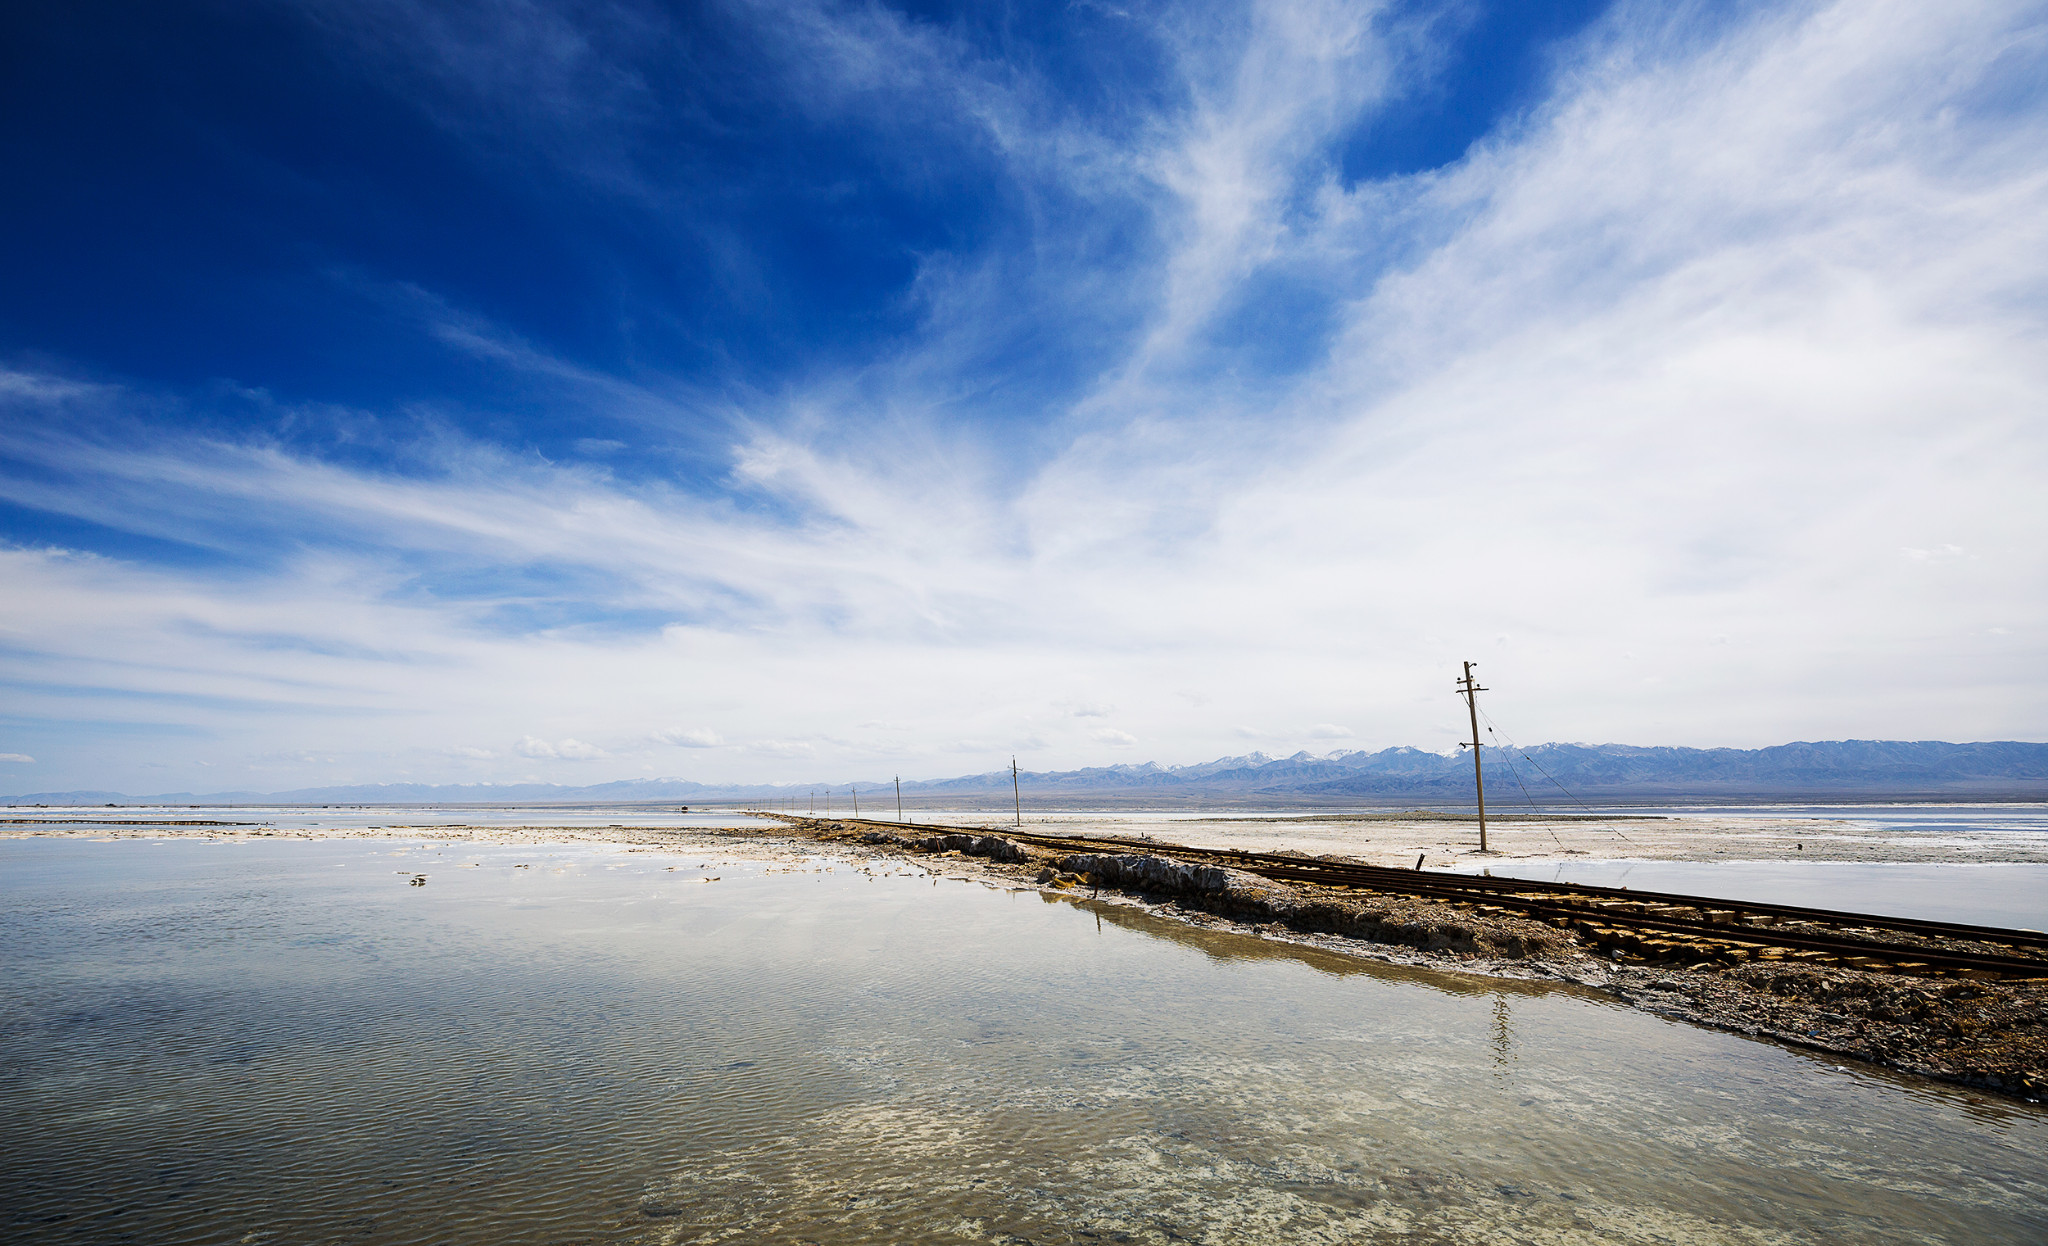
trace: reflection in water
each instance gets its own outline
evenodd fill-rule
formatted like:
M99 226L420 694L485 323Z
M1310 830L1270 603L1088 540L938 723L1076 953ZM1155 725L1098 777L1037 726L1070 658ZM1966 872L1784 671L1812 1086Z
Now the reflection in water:
M1415 971L1171 921L1134 907L811 865L797 869L619 851L464 847L458 855L385 843L152 844L19 841L0 845L0 1218L10 1240L210 1242L1278 1242L1547 1240L2037 1242L2048 1238L2048 1120L2023 1105L1832 1066L1760 1043L1672 1025L1567 989Z
M1289 941L1264 939L1232 929L1204 927L1138 907L1054 892L1029 892L1048 904L1080 907L1095 913L1098 932L1104 919L1116 926L1201 952L1205 957L1222 964L1287 962L1337 977L1359 976L1418 985L1456 996L1576 994L1589 999L1606 999L1603 994L1568 984L1520 979L1496 979L1359 958Z
M1511 1061L1512 1032L1511 1015L1505 994L1497 992L1494 997L1493 1011L1494 1033L1493 1045L1495 1065L1504 1072Z

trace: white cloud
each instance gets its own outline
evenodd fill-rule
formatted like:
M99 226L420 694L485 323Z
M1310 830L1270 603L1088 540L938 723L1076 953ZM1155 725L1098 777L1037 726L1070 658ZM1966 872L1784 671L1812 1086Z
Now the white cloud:
M78 437L59 420L0 420L0 448L27 469L0 479L14 503L226 551L258 528L301 550L265 579L163 568L50 549L0 549L0 662L14 714L70 722L85 701L188 750L267 752L279 732L374 777L509 719L598 735L639 764L650 741L696 747L667 723L712 720L734 741L719 777L790 778L824 765L936 775L1003 765L1016 749L1035 770L1081 764L1142 738L1165 761L1200 761L1264 733L1232 723L1317 723L1363 745L1444 745L1464 729L1448 686L1459 660L1483 655L1493 711L1521 737L1754 745L1794 738L2048 736L2048 654L2023 643L2048 583L2039 483L2048 470L2048 110L2024 94L1995 110L1982 99L1997 65L2041 65L2025 6L1875 2L1760 10L1711 34L1668 26L1658 6L1625 6L1563 66L1555 96L1455 167L1353 187L1333 176L1330 148L1384 87L1385 57L1347 10L1274 6L1237 49L1182 48L1191 104L1113 150L964 84L1020 162L1086 139L1088 192L1153 204L1165 254L1129 296L1154 300L1145 330L1094 390L1046 420L1041 460L914 413L955 402L951 364L974 344L947 328L873 368L899 390L880 416L856 398L868 377L828 377L741 421L733 477L748 506L444 438L429 472L384 476L254 442ZM1328 357L1299 374L1216 381L1203 338L1255 276L1309 271L1341 293ZM674 619L659 632L502 628L494 600L419 592L434 570L536 566L584 569L607 587L592 608ZM477 355L661 419L660 396L466 328ZM0 371L0 401L35 412L146 407L146 396ZM1033 731L1028 718L1076 687L1075 719L1112 705L1125 732ZM987 277L932 270L927 294L971 327ZM526 736L513 753L540 761L603 757L593 745ZM831 71L858 80L884 30ZM111 779L126 754L109 742L92 762ZM876 746L863 730L881 714L901 741ZM929 47L920 73L965 72Z
M1930 548L1901 547L1900 554L1911 562L1952 562L1971 557L1962 547L1951 545L1941 545Z
M0 762L27 764L35 763L35 758L29 755L18 753L0 753Z
M679 747L699 749L722 747L725 741L717 732L702 728L686 730L679 728L669 728L653 733L652 737L656 742Z
M1309 729L1308 734L1310 738L1319 739L1348 739L1353 737L1356 733L1344 726L1328 723L1319 723Z
M1116 747L1127 747L1135 745L1138 741L1136 736L1121 730L1110 728L1102 728L1090 732L1089 737L1094 743Z
M526 735L515 746L515 751L522 756L534 759L555 759L577 761L594 760L607 756L604 750L573 738L567 738L552 742Z

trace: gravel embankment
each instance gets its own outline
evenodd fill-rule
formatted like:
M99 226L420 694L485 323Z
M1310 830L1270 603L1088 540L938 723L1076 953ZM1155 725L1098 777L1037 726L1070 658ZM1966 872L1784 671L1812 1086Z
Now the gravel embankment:
M1195 865L1152 854L1057 853L987 834L889 832L843 822L798 822L792 830L852 853L907 854L960 876L1135 903L1215 929L1219 924L1369 958L1511 977L1556 979L1599 989L1634 1007L1701 1025L1773 1040L1847 1059L2039 1101L2048 1093L2048 979L1985 981L1922 978L1847 968L1776 964L1664 966L1620 964L1586 950L1573 934L1529 919L1420 898L1351 893L1289 884L1222 867Z

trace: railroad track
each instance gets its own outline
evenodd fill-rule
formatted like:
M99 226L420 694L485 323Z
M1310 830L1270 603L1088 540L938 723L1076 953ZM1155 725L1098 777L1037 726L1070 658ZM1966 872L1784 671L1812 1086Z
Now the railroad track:
M1389 868L1320 858L1197 847L1121 837L1047 835L1004 828L939 826L866 819L829 819L833 822L906 832L993 835L1053 851L1150 854L1195 863L1226 866L1285 883L1431 899L1486 912L1524 916L1575 932L1584 940L1653 961L1685 960L1731 963L1752 960L1826 963L1912 974L2048 978L2048 933L1629 889ZM769 815L801 824L826 820Z

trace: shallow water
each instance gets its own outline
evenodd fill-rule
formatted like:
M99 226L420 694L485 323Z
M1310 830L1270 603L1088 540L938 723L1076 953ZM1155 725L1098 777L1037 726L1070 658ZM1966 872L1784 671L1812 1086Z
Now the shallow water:
M690 811L687 805L473 805L332 805L136 806L101 807L11 806L4 814L17 825L36 822L124 827L186 823L218 823L225 827L359 831L444 826L609 828L618 826L710 829L758 825L758 819L734 809Z
M2048 866L2037 864L1943 864L1768 861L1695 862L1652 860L1597 860L1531 863L1516 862L1460 869L1461 874L1489 870L1494 876L1546 880L1921 919L2048 931Z
M369 841L86 841L0 841L0 1223L8 1240L40 1242L1003 1242L1684 1241L2037 1242L2048 1238L2048 1118L2040 1109L1863 1070L1630 1012L1583 993L1368 965L1244 936L1200 931L1140 911L817 862L806 872L700 856Z
M1924 836L1989 835L2048 836L2048 803L2035 802L1955 803L1703 805L1678 805L1659 807L1592 806L1592 811L1662 813L1684 816L1770 820L1810 818L1843 821L1859 827L1895 831L1912 838L1908 842L1925 842ZM1518 812L1513 807L1502 812Z

